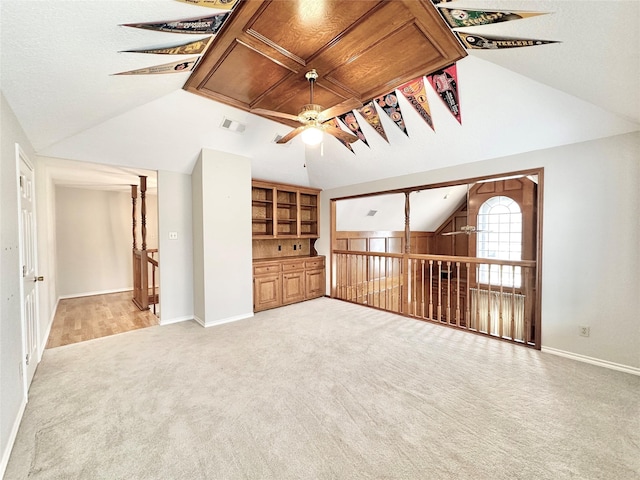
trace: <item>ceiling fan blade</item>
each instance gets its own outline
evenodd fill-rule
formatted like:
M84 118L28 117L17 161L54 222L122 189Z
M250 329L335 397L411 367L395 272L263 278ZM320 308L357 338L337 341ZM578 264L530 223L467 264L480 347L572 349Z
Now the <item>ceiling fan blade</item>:
M257 108L258 109L251 109L250 112L260 115L264 115L281 118L292 120L300 122L299 116L286 113Z
M300 126L293 130L276 142L278 144L284 144L288 142L303 131L305 128L305 126Z
M336 117L354 109L362 107L362 103L355 98L351 98L340 103L323 111L319 114L320 118L329 119Z
M324 131L334 136L344 142L351 143L355 142L359 139L357 136L344 131L340 128L329 125L325 125Z

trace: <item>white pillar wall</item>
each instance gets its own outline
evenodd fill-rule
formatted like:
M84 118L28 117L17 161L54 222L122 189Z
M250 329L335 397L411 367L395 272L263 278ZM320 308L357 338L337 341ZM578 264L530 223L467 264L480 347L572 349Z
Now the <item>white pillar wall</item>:
M251 166L250 159L227 153L203 149L192 174L193 206L194 318L204 326L212 326L253 316L252 246L251 239Z

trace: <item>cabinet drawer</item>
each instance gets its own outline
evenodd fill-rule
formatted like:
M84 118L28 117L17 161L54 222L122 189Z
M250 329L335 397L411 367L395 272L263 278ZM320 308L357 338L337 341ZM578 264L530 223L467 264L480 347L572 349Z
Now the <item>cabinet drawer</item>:
M305 262L303 261L298 261L294 262L287 262L282 264L282 270L285 272L290 271L303 270L305 266Z
M254 275L261 275L273 273L279 273L281 270L281 265L279 264L268 264L270 265L266 265L254 266Z
M320 258L322 259L308 260L305 263L305 268L308 269L319 269L324 268L324 258Z

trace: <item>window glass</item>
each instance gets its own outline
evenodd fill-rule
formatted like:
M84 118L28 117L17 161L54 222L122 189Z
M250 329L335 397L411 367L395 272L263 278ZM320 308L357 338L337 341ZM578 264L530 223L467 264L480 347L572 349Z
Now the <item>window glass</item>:
M511 198L504 196L496 196L489 199L480 206L477 221L477 257L501 260L522 260L522 214L519 205ZM478 281L485 284L520 287L521 283L521 267L480 264L478 271Z

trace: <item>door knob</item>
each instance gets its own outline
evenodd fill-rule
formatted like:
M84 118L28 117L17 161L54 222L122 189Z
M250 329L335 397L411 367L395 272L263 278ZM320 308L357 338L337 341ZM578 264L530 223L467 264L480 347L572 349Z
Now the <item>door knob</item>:
M36 276L38 277L34 277L34 283L40 281L44 281L44 277L42 276Z

